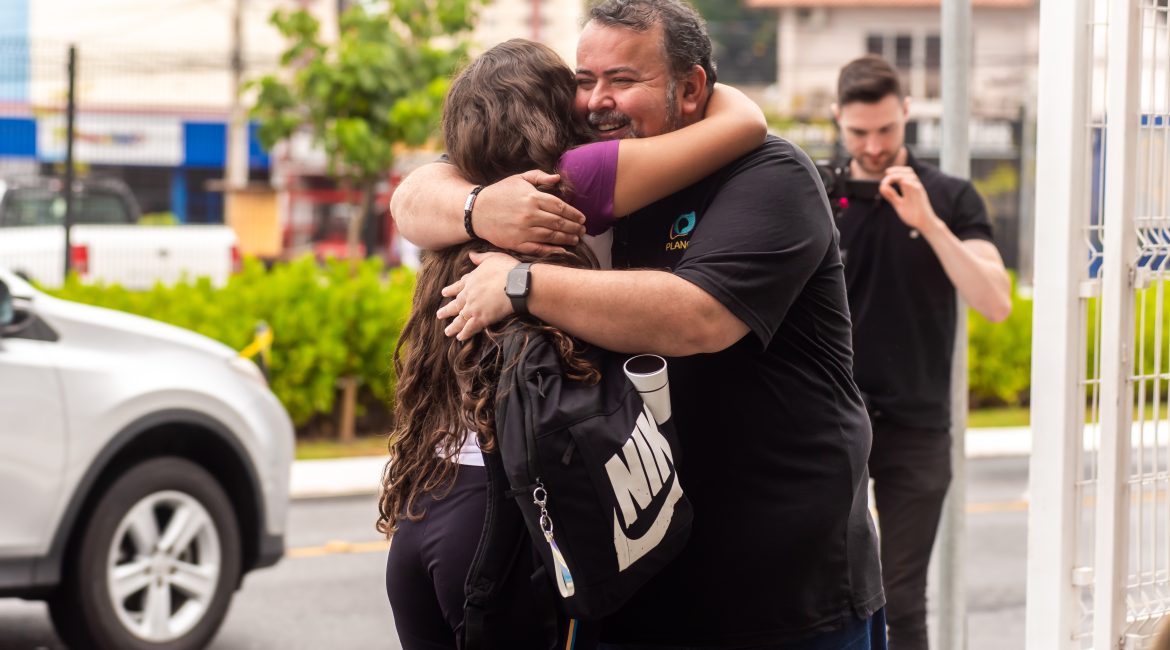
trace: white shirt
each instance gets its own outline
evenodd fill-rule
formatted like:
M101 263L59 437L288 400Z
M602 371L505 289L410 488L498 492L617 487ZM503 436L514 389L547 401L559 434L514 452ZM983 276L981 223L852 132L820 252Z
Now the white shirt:
M461 465L476 466L484 466L484 462L478 441L477 435L474 431L468 430L462 446L452 458L447 456L442 448L436 448L436 453L443 458L447 458L453 462Z

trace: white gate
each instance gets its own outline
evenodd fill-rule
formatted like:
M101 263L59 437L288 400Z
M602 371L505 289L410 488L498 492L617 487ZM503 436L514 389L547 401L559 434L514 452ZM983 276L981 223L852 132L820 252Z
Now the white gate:
M1027 649L1146 648L1157 622L1170 611L1170 427L1167 398L1170 381L1170 306L1165 286L1170 277L1170 40L1168 0L1042 0L1039 80L1032 416L1034 437L1031 463L1027 611Z

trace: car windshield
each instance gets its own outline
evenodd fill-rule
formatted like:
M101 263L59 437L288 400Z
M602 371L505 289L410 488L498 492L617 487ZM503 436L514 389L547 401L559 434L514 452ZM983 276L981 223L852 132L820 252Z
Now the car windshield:
M59 193L47 189L22 188L11 190L4 203L3 226L16 226L57 225L64 223L65 209L65 200ZM122 224L131 223L132 219L126 206L121 198L112 193L87 191L76 197L74 224Z

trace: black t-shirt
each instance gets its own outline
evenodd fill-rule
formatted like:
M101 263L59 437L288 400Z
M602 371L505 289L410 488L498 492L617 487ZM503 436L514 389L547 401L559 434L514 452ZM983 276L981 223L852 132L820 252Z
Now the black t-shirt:
M778 643L841 627L853 616L867 617L883 604L875 533L867 509L867 461L871 440L870 424L851 374L850 323L836 234L819 176L805 153L786 141L771 137L764 145L703 181L622 220L615 235L614 258L618 266L666 268L710 293L752 329L748 335L722 352L669 359L672 408L682 448L678 464L682 484L694 507L694 527L686 551L604 626L607 641L736 647Z
M955 290L928 242L902 222L891 205L883 200L870 201L853 198L837 218L853 325L855 378L874 416L902 426L946 431L950 426L952 352L956 323ZM960 240L992 240L991 226L982 200L970 182L949 176L932 166L919 162L911 155L907 161L920 178L935 212Z

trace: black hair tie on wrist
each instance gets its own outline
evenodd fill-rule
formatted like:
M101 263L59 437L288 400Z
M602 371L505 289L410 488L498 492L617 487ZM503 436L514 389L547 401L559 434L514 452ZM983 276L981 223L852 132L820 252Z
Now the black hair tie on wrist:
M472 213L478 193L485 188L481 185L474 188L469 194L466 200L464 208L464 224L466 232L473 239L479 239L472 226Z

